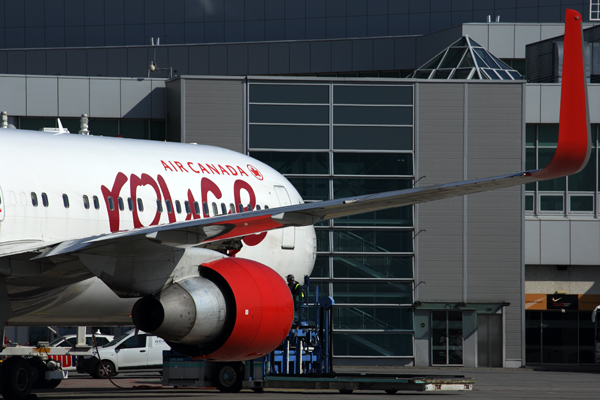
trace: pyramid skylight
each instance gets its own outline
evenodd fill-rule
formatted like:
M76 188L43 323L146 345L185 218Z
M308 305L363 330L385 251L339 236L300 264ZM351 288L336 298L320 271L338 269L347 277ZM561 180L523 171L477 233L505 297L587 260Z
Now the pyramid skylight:
M441 52L425 64L412 73L408 78L427 79L471 79L504 80L522 80L523 78L520 73L513 69L493 55L469 37L464 36Z

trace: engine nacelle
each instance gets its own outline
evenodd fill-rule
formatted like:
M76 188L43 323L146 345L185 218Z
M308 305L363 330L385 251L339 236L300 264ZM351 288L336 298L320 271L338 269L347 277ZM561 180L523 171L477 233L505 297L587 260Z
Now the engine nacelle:
M294 311L292 296L286 283L273 269L254 261L237 258L224 258L201 265L200 276L186 279L171 285L156 295L142 298L133 307L132 317L137 328L164 338L175 351L209 360L238 361L256 358L269 353L283 342L291 327Z

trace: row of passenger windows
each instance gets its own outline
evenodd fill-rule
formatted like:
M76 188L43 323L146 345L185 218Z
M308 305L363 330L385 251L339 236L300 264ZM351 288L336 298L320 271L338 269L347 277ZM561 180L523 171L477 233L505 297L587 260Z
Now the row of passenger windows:
M255 208L249 203L245 208L243 204L238 204L237 207L231 202L228 208L225 203L218 204L212 201L212 215L217 215L232 214L238 212L257 210L261 210L261 206L257 204ZM96 210L100 210L100 201L97 195L93 195L91 203L88 195L83 195L83 204L85 209L89 209L93 206ZM167 212L181 214L183 209L180 201L176 200L173 207L172 201L166 198L165 203ZM113 197L108 196L108 207L112 212L117 205L120 211L125 211L125 205L122 197L118 197L116 206ZM186 214L191 214L193 206L195 214L200 214L200 205L196 200L191 204L187 199L184 203L184 207ZM38 196L35 192L31 192L32 205L35 207L39 206ZM49 203L47 194L43 192L41 194L42 206L48 207ZM137 197L137 210L143 213L144 209L143 199ZM203 202L202 205L204 215L211 215L208 202ZM70 208L69 198L67 194L62 194L64 208ZM127 200L127 204L129 211L133 211L134 207L134 201L130 196ZM161 214L164 210L163 203L160 199L156 200L157 209ZM266 204L263 209L269 208Z

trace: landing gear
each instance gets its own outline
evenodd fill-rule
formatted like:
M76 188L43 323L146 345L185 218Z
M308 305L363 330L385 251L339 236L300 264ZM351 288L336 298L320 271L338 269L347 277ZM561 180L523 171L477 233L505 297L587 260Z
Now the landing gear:
M221 392L228 393L238 393L242 388L242 382L244 378L244 363L240 362L233 362L229 363L217 363L217 375L216 386Z
M17 356L13 356L5 360L2 364L1 374L3 383L1 392L4 399L17 400L27 399L29 397L34 381L34 373L32 368L28 361L21 357Z

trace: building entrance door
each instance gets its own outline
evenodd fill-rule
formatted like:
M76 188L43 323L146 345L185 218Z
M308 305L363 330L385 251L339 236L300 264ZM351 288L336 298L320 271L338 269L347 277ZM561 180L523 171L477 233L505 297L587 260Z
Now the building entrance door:
M502 315L494 314L479 314L477 317L478 329L477 327L478 351L478 367L503 367L502 336Z
M461 311L432 311L431 315L432 321L431 325L432 329L432 352L432 365L463 365L463 324Z

